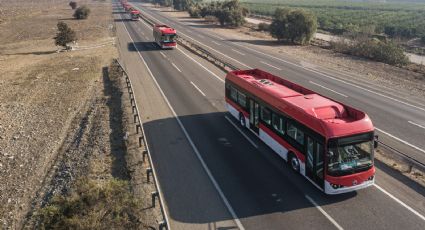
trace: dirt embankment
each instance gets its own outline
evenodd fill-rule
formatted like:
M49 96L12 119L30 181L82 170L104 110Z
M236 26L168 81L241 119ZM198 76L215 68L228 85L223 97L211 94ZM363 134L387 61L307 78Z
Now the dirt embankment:
M68 6L69 0L42 0L38 2L7 0L0 2L0 162L0 228L9 229L21 228L25 225L31 228L31 217L40 205L46 204L53 195L68 192L73 180L83 175L88 175L90 179L103 180L110 178L128 178L123 155L122 134L125 127L116 107L118 102L112 100L111 87L104 75L103 71L117 55L116 48L112 45L78 51L57 53L53 38L56 33L56 25L58 21L63 21L76 31L79 43L87 46L94 45L113 39L113 21L110 1L78 1L78 5L87 4L92 10L88 19L79 21L72 19L73 10Z

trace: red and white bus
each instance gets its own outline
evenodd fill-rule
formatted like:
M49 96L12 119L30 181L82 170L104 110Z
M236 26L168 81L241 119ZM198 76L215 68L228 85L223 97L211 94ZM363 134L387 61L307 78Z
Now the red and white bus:
M138 10L133 10L130 12L131 20L138 20L140 16L140 11Z
M164 49L167 48L172 48L170 49L177 47L176 36L177 38L176 30L166 25L155 25L153 28L153 36L155 40L155 41L160 47Z
M320 95L308 89L284 79L258 69L251 70L240 70L227 73L225 81L226 106L231 115L239 120L240 124L253 132L282 158L288 162L292 169L299 172L316 186L327 194L339 194L364 188L374 184L375 167L373 158L376 145L374 133L374 127L368 116L363 112Z

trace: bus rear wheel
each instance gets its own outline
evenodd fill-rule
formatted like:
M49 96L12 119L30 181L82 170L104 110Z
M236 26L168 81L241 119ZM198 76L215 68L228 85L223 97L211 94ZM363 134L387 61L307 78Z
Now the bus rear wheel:
M239 115L239 119L241 126L246 127L245 122L245 118L243 114L241 112Z
M300 170L300 166L298 158L292 153L291 153L289 158L289 162L288 162L290 165L293 171L294 170L295 172L299 172Z

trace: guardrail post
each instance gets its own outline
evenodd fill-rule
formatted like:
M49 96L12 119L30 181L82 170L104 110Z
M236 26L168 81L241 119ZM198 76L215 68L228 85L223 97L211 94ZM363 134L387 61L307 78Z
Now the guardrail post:
M159 229L160 230L166 230L167 228L166 221L164 220L160 222L159 223L159 227L158 225Z
M152 173L152 169L151 168L147 168L146 171L147 178L146 178L148 183L150 183L150 176Z
M140 124L136 124L136 134L139 134L139 128L141 132L141 125Z
M153 192L151 193L152 201L152 207L155 207L155 203L157 202L155 202L157 197L159 197L159 193L156 191L157 192Z
M134 114L134 123L136 123L138 118L138 114Z
M130 99L133 98L133 92L129 92L129 97Z
M142 153L142 161L145 162L145 158L148 154L148 151L146 150L145 149Z
M136 106L134 104L132 107L132 113L134 114L136 111Z
M142 142L144 137L142 136L140 136L139 139L139 147L142 147Z
M134 103L134 98L131 98L130 101L131 105L135 104Z

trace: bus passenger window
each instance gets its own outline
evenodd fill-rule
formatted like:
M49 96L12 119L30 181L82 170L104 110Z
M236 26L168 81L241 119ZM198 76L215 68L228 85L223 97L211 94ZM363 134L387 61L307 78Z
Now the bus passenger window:
M304 143L304 132L299 129L294 125L290 123L288 123L287 132L290 137L298 142L299 144L303 145Z
M265 123L270 125L271 123L271 114L270 110L263 106L261 106L261 117L262 121L266 122Z
M232 100L236 102L237 102L237 93L238 93L236 89L233 87L231 87L231 95L230 95Z
M285 133L283 119L278 115L274 113L272 115L272 125L274 129L274 130L283 135Z
M245 108L246 108L246 98L245 94L244 94L240 92L238 92L238 101L239 105L240 105Z

